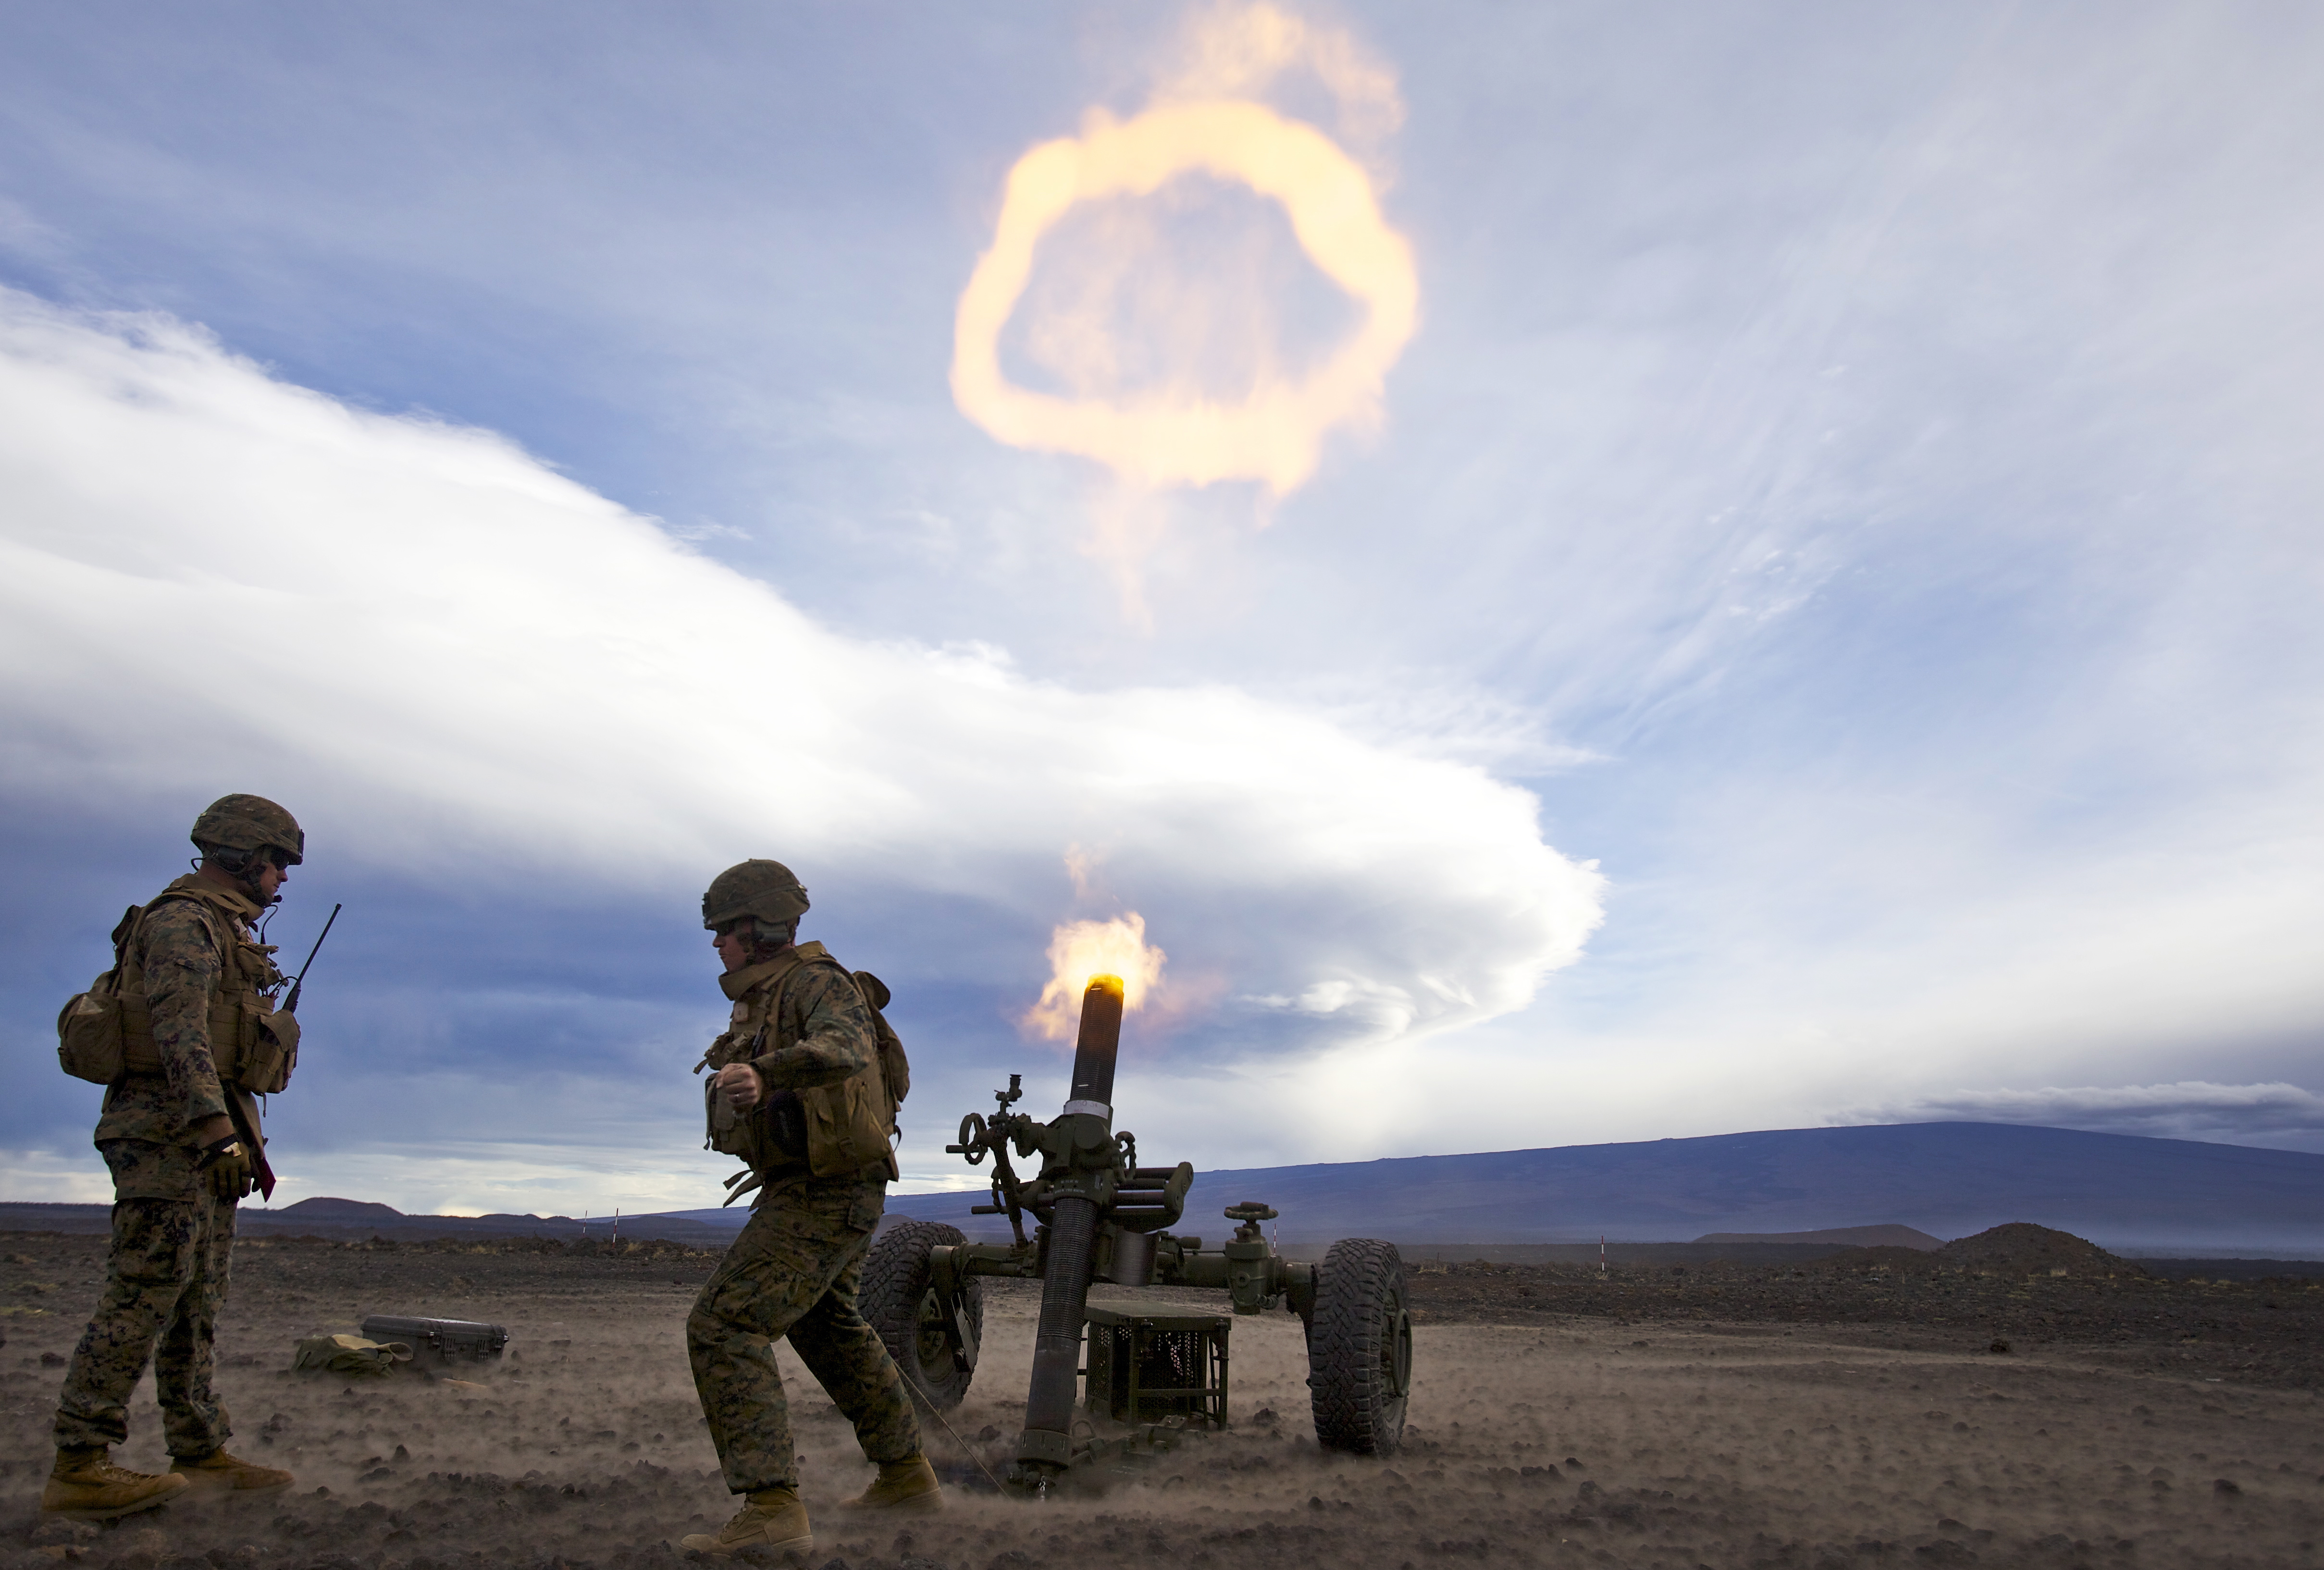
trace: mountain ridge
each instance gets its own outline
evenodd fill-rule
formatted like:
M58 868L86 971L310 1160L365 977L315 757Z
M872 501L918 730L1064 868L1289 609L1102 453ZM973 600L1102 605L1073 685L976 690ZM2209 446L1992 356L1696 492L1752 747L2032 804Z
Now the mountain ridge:
M2324 1260L2324 1154L2024 1125L1955 1123L1765 1131L1692 1138L1198 1172L1178 1231L1217 1242L1227 1231L1220 1210L1245 1198L1265 1200L1282 1213L1268 1229L1287 1244L1314 1245L1342 1236L1381 1236L1400 1244L1563 1253L1606 1237L1618 1246L1689 1250L1833 1248L1868 1241L1919 1248L2020 1221L2069 1232L2117 1252ZM609 1237L608 1217L412 1216L374 1202L317 1196L278 1209L244 1207L238 1230L253 1235ZM747 1210L706 1207L622 1217L620 1235L721 1247L748 1218ZM890 1195L889 1213L953 1223L977 1238L1007 1237L1005 1218L970 1215L983 1190ZM0 1202L0 1228L105 1231L108 1206Z
M1198 1172L1178 1231L1223 1233L1221 1210L1240 1199L1261 1199L1282 1213L1269 1229L1303 1244L1356 1235L1414 1243L1580 1244L1604 1235L1640 1243L1683 1242L1710 1232L1765 1235L1901 1225L1937 1238L1967 1236L2008 1222L2035 1222L2118 1248L2324 1252L2324 1154L2015 1125L1935 1123L1766 1131L1638 1142ZM982 1191L890 1197L893 1212L954 1223L976 1236L1006 1235L1005 1219L969 1215ZM1141 1141L1149 1164L1164 1153Z

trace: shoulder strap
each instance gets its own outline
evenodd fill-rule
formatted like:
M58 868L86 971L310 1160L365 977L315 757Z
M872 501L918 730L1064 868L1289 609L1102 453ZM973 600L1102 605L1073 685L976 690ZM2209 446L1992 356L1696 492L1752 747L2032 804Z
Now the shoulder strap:
M125 964L129 943L146 908L133 904L126 908L124 915L109 935L114 950L114 964L109 975L117 981Z
M163 899L177 898L191 900L232 915L240 923L254 921L263 913L262 907L246 899L208 885L197 874L185 874L172 880L153 903L158 904Z
M835 967L839 964L819 940L795 946L783 958L795 961L774 981L770 995L768 1020L770 1029L779 1030L781 1011L789 984L812 964L821 963Z
M178 902L192 904L217 949L222 968L231 969L238 974L240 969L233 931L221 933L216 918L224 908L199 890L185 888L174 884L137 913L137 930L167 903ZM134 930L130 935L133 940L137 933Z

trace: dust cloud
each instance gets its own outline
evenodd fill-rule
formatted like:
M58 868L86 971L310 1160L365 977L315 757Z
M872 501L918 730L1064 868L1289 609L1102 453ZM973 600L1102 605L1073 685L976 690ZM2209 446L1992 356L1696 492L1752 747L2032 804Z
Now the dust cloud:
M1712 1566L1918 1564L2188 1566L2309 1563L2324 1522L2324 1441L2316 1393L2156 1377L2070 1345L1992 1357L1959 1336L1832 1325L1640 1322L1572 1314L1527 1324L1422 1324L1406 1447L1385 1462L1323 1455L1311 1437L1297 1320L1277 1313L1234 1324L1231 1433L1196 1439L1095 1494L1035 1504L983 1493L959 1444L930 1424L927 1446L953 1485L943 1514L858 1524L835 1508L871 1477L846 1426L788 1355L783 1356L817 1543L805 1570L1033 1570L1033 1566L1317 1564L1413 1570L1434 1565ZM417 1570L501 1564L622 1567L678 1563L676 1540L731 1513L686 1372L681 1323L713 1257L674 1248L501 1252L251 1241L238 1250L235 1299L220 1336L220 1386L235 1414L237 1450L300 1473L295 1490L258 1501L171 1508L32 1549L58 1369L102 1274L102 1238L9 1237L5 1301L49 1310L9 1317L0 1559L28 1569L78 1558L97 1570ZM511 1327L511 1357L470 1387L401 1373L379 1382L286 1373L292 1342L314 1329L350 1329L370 1311L488 1318ZM993 1283L983 1364L951 1428L999 1464L1020 1416L1038 1296L1031 1283ZM165 1465L151 1394L140 1393L125 1462Z

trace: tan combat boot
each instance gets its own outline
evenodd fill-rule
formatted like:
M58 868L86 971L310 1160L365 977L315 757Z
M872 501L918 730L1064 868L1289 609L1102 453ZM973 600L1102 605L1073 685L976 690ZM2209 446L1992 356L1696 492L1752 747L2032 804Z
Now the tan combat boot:
M681 1548L727 1557L745 1549L809 1550L814 1541L806 1510L794 1486L779 1485L749 1492L744 1507L716 1534L690 1534L680 1540Z
M178 1458L172 1463L171 1474L183 1478L191 1488L208 1494L269 1492L290 1486L295 1480L293 1473L269 1468L235 1457L222 1448L200 1458Z
M942 1505L942 1487L931 1464L923 1455L917 1455L899 1462L881 1464L878 1477L862 1496L844 1501L843 1508L852 1510L894 1509L920 1511L938 1510Z
M188 1487L186 1480L178 1475L141 1474L112 1464L106 1446L60 1448L41 1500L40 1510L81 1520L106 1520L161 1505Z

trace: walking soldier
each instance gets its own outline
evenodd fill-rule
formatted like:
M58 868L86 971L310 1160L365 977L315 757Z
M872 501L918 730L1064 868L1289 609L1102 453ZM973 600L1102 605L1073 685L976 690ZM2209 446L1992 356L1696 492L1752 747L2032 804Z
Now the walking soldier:
M909 1085L902 1047L876 1010L887 993L870 973L850 974L816 942L795 943L797 923L809 907L806 891L782 863L753 858L721 873L703 899L703 917L725 969L720 984L733 1005L730 1024L698 1065L716 1070L705 1088L711 1145L748 1163L758 1195L752 1217L698 1298L686 1327L694 1377L727 1485L746 1501L720 1532L686 1537L683 1547L719 1555L765 1547L807 1549L812 1542L772 1341L785 1337L850 1422L880 1475L851 1508L933 1508L940 1502L939 1481L924 1455L902 1375L856 1305L862 1266L896 1167L890 1143L896 1107Z

